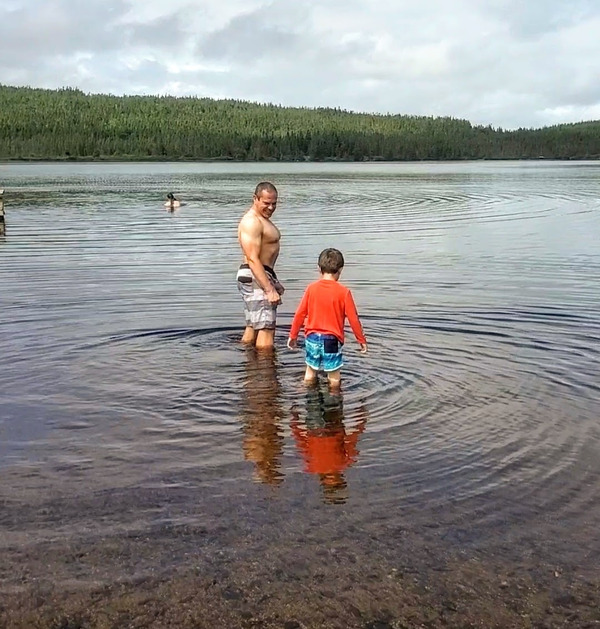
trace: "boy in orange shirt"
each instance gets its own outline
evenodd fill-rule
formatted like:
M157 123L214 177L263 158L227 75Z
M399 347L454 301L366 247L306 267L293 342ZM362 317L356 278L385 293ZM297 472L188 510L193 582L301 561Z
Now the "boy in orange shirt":
M305 382L313 382L319 370L325 370L331 387L339 387L341 379L341 368L343 364L342 349L344 341L344 323L347 318L360 347L361 353L367 353L367 345L354 301L350 290L338 282L345 262L342 253L336 249L329 248L322 251L318 260L321 278L308 286L294 316L287 344L288 348L297 349L297 339L300 329L305 322L305 361L307 366L304 377Z

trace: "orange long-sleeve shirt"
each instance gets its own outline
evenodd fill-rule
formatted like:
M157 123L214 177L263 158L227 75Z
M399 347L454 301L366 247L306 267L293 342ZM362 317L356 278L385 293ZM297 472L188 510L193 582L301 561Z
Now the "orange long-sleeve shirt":
M359 453L357 445L361 430L356 431L347 435L343 427L336 431L328 434L323 434L305 429L296 422L292 422L291 428L298 448L304 459L306 472L316 474L325 474L343 471L355 462Z
M297 338L301 327L306 322L304 330L305 336L314 333L331 334L336 336L340 342L344 343L344 325L346 317L358 342L362 344L367 342L359 319L355 303L350 290L335 280L321 279L308 286L294 316L289 336L293 341Z

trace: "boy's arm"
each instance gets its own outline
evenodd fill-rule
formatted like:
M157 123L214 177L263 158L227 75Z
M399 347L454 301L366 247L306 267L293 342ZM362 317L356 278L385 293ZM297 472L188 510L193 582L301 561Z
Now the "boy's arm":
M294 316L291 327L288 340L288 347L292 349L296 347L296 340L300 330L306 318L308 309L308 288L307 288L297 309Z
M345 301L345 307L346 315L356 339L361 347L361 352L365 353L367 350L367 343L358 314L357 310L351 291L348 290Z

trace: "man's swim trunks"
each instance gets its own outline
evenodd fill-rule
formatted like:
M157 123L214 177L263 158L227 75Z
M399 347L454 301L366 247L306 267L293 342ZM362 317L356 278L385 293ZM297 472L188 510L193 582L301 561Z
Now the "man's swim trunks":
M256 330L265 329L275 329L277 305L272 304L268 301L264 292L254 277L248 264L241 264L237 273L237 281L238 289L244 301L244 310L246 322L246 326L251 327ZM269 280L275 289L280 294L283 292L274 270L267 266L263 266Z
M331 372L341 368L343 364L342 349L343 345L336 336L328 334L312 333L305 338L305 361L308 366L317 371L322 369L326 372Z

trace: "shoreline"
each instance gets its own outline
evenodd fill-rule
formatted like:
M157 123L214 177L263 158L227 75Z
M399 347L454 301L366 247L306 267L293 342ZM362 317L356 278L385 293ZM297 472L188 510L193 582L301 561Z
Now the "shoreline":
M49 158L34 157L28 158L0 158L0 164L25 163L129 163L137 162L144 163L212 163L258 164L279 163L310 163L314 164L325 163L357 164L364 163L382 163L386 164L421 163L511 162L558 162L585 161L589 162L600 161L600 156L569 157L507 158L470 158L403 160L365 159L358 160L348 159L281 159L245 160L222 158L203 158L155 157L141 156L137 157L121 156L113 157L69 157L61 158L57 157Z

